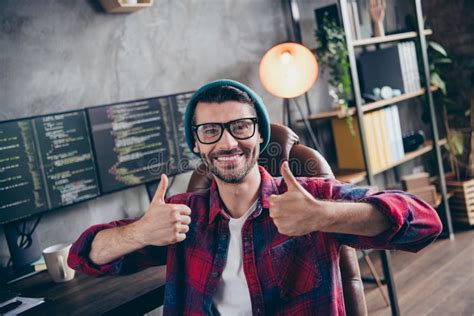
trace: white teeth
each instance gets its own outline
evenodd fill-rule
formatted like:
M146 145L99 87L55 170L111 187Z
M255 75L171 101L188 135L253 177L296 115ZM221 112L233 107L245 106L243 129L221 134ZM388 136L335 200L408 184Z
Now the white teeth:
M228 161L236 159L240 156L238 155L233 155L233 156L217 157L217 160Z

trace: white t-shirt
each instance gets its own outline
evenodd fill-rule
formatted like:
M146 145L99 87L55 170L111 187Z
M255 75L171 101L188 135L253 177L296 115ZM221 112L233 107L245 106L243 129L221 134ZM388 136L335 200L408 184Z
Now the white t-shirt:
M252 313L250 294L243 269L243 262L242 229L243 225L248 217L254 212L258 204L258 198L245 214L239 218L230 218L229 224L230 238L227 259L213 299L214 306L221 315L243 315L251 315Z

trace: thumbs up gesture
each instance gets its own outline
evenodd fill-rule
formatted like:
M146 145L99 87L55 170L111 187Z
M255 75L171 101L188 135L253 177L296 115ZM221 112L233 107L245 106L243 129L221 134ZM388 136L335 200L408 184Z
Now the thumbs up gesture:
M298 236L305 235L319 229L318 225L324 217L325 210L320 203L299 184L289 168L288 162L284 161L281 167L281 174L286 183L288 188L287 192L280 195L271 195L268 200L270 205L269 214L278 230L282 234L290 236Z
M186 238L186 234L189 230L189 225L191 221L191 210L187 205L181 204L165 204L165 195L168 183L168 179L166 175L162 174L160 183L149 207L146 213L137 223L135 231L136 237L143 246L153 245L160 246L174 244L182 241Z

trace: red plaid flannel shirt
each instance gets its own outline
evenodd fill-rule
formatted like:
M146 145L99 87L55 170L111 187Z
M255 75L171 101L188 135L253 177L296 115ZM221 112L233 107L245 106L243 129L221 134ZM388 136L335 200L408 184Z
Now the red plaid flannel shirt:
M303 187L317 199L358 201L371 203L391 219L392 225L390 229L374 237L364 237L352 235L315 232L299 237L288 237L279 233L268 214L268 197L272 194L282 194L288 189L282 178L272 178L263 168L259 167L262 178L259 207L247 220L242 228L243 248L243 266L252 303L253 315L284 315L345 315L345 311L339 267L339 248L342 243L356 248L397 249L415 252L432 242L441 231L442 225L436 213L429 205L412 195L399 191L371 192L368 188L358 187L333 180L318 178L297 178ZM185 241L166 247L147 247L103 266L96 266L88 259L91 243L96 233L103 229L128 224L134 220L124 220L93 226L84 232L71 248L68 263L74 269L95 276L133 272L154 265L167 264L167 274L164 305L164 314L209 315L215 314L212 299L226 260L229 239L228 216L218 195L216 183L212 182L210 190L205 193L193 194L188 193L176 195L166 199L170 203L180 203L188 205L192 210L190 230Z

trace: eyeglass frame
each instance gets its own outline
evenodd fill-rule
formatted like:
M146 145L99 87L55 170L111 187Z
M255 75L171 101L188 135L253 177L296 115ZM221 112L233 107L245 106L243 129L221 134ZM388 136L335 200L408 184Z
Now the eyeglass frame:
M196 125L192 125L192 129L196 136L196 139L201 143L207 145L214 144L220 141L224 133L224 130L227 130L231 136L238 140L244 140L249 139L255 135L256 128L256 124L258 124L258 117L244 117L246 118L242 118L234 120L233 120L223 123L216 122L212 122L204 123ZM220 126L221 127L221 131L220 135L217 139L216 141L210 142L202 142L199 137L197 131L200 126L203 126L208 124L215 124ZM248 119L252 120L253 124L253 133L248 137L243 138L237 137L233 134L230 128L230 125L235 122L243 120L250 120Z

